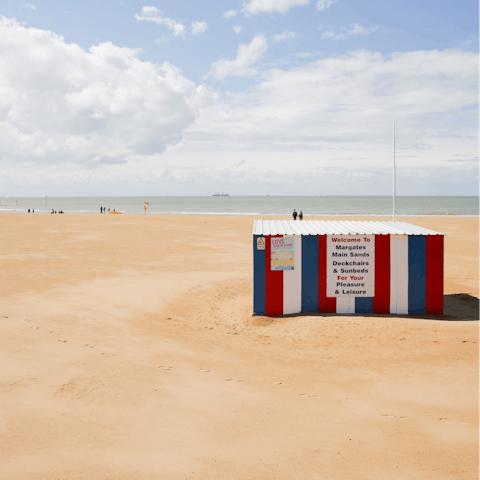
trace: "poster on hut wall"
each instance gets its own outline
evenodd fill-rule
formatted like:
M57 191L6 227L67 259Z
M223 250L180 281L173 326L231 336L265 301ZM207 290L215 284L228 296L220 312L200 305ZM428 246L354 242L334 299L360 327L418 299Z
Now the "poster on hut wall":
M271 240L271 269L276 271L281 270L294 270L294 237L272 237Z
M341 297L345 296L352 297L374 297L375 293L375 235L329 235L327 238L327 297Z

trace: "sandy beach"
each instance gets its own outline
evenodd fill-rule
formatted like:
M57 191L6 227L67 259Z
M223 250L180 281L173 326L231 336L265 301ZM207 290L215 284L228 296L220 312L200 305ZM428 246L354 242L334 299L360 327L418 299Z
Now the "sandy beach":
M478 478L479 444L478 308L479 286L479 218L433 217L400 220L445 233L445 316L301 315L276 318L252 317L252 216L68 215L1 214L0 253L0 476L1 480L292 479L390 479L469 480Z

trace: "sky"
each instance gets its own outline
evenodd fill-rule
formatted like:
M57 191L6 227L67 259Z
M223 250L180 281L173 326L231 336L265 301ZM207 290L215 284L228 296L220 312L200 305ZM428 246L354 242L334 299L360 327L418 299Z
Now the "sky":
M478 1L444 1L262 0L88 1L32 1L0 0L0 196L209 195L221 190L232 195L390 195L392 190L393 125L395 121L397 195L479 195L478 119Z

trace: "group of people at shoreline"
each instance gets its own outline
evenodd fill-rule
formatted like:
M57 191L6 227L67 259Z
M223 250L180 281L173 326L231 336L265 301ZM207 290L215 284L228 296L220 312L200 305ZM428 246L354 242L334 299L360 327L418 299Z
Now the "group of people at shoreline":
M300 221L303 220L303 212L301 211L297 214L296 210L294 208L292 215L294 221L296 221L298 215L298 218Z
M59 210L58 212L52 208L51 214L64 214L63 210ZM35 213L35 210L33 209L28 209L27 213Z
M102 213L105 214L106 212L106 211L110 212L110 208L107 209L109 210L106 210L106 207L102 207L101 205L100 210L101 215ZM114 211L115 211L115 209L111 210Z

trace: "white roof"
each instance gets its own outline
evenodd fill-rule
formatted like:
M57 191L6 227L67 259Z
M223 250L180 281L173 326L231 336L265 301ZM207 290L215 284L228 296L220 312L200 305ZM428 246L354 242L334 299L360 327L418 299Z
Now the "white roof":
M310 220L304 221L282 220L254 220L253 235L354 235L381 234L404 235L444 235L444 234L403 222L357 221L324 221Z

